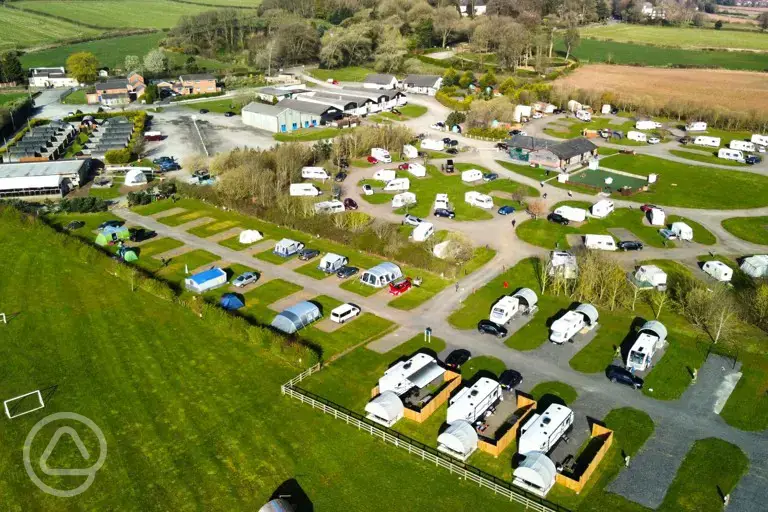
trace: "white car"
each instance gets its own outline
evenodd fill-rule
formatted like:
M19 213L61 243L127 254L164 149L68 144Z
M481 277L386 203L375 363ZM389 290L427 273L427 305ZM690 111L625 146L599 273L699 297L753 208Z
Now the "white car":
M532 119L539 119L543 118L543 117L542 113L538 112L536 112L532 114Z
M373 188L369 184L365 184L362 188L363 192L366 196L369 196L374 194Z
M346 303L332 310L330 316L331 320L337 323L342 324L351 319L352 318L356 317L360 314L361 310L358 306L350 303Z
M415 227L422 223L422 219L410 214L406 214L401 224Z
M661 142L660 138L656 137L651 137L646 141L650 144L657 144Z
M528 135L526 131L520 131L519 135L522 136L526 136Z
M243 287L256 282L258 279L258 274L251 272L245 272L237 277L237 278L233 280L232 284L236 287Z
M766 151L766 147L764 146L757 146L757 152L761 153L765 153Z

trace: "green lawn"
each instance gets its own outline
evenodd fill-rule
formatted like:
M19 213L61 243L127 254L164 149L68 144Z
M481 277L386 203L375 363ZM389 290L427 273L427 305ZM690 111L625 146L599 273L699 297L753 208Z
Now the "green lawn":
M0 106L5 105L12 102L24 97L28 97L28 93L24 92L15 92L13 93L0 93Z
M239 226L237 220L218 220L220 221L215 221L198 226L188 230L189 233L199 237L206 238Z
M155 275L164 280L178 287L182 287L184 279L196 271L206 270L214 265L212 263L220 260L219 256L201 249L197 249L172 258L168 262L166 266L157 271ZM140 258L137 265L142 266L144 260ZM188 269L189 274L185 273Z
M765 34L754 32L718 30L701 28L669 27L621 23L602 26L597 26L586 28L580 31L583 38L603 39L620 42L648 44L659 46L689 48L742 49L755 50L768 50L768 38Z
M737 428L750 431L763 431L768 428L768 359L765 355L751 354L742 367L742 376L722 411L721 416L726 422Z
M578 393L571 385L556 381L538 383L529 393L535 400L539 401L544 397L548 395L557 397L567 405L578 399Z
M349 67L333 69L314 69L310 70L309 74L319 80L326 81L329 79L333 79L342 82L361 82L370 74L376 72L370 68L358 67L352 66L354 67Z
M277 265L281 265L290 260L296 258L296 255L285 257L275 254L273 249L270 248L262 252L256 254L255 257L261 260Z
M314 279L321 280L331 276L334 274L329 274L323 271L318 268L319 261L319 257L318 257L304 265L295 269L294 271L301 274L308 276Z
M218 113L234 112L235 114L240 115L243 106L248 103L247 98L241 97L230 97L223 99L215 99L208 101L184 104L183 107L195 110L206 109L211 112Z
M384 290L389 288L377 288L367 285L361 283L358 276L354 276L350 278L345 280L339 287L343 289L355 293L364 297L370 296L380 291Z
M481 377L485 373L490 373L489 377L494 377L497 379L506 368L505 363L497 358L489 356L480 356L471 359L461 367L461 372L462 378L466 381L471 381L478 373L482 372Z
M86 89L80 88L61 98L61 104L82 105L87 104L86 93Z
M736 161L728 160L717 157L717 152L713 152L701 153L692 151L680 150L670 150L671 154L678 157L700 162L704 163L722 165L736 167L746 167L747 164Z
M313 141L324 139L331 139L340 134L342 130L338 128L328 127L330 128L315 127L317 128L303 128L291 132L279 133L274 134L273 138L278 141L282 142Z
M768 245L768 216L760 217L736 217L723 220L721 224L728 232L744 240L757 244Z
M76 213L70 214L56 214L46 216L46 221L51 225L58 229L62 229L73 221L79 221L86 222L84 226L76 230L69 232L72 234L89 242L93 242L97 236L95 232L101 223L110 220L119 220L119 218L108 212L101 212L103 213L83 214Z
M121 195L119 191L120 186L118 183L117 185L113 184L110 188L98 188L92 187L89 189L88 196L95 197L107 200L118 198Z
M4 27L3 36L0 40L0 50L31 47L36 45L53 44L62 41L78 38L98 35L100 31L95 29L77 25L66 21L43 16L4 7L0 12L0 24ZM64 60L56 63L56 65L64 65Z
M608 129L622 131L626 134L629 131L639 131L648 135L655 135L665 141L660 132L655 130L635 130L635 120L626 121L622 123L615 123L613 118L593 116L591 122L584 122L576 118L560 119L547 125L543 132L554 137L565 139L570 139L582 136L583 130L597 130ZM648 146L647 142L641 142L625 139L611 139L611 143L619 145L632 146ZM602 147L599 152L602 154L607 154Z

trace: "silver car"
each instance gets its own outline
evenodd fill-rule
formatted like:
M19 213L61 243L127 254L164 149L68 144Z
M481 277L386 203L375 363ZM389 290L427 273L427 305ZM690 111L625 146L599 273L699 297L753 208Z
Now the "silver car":
M253 272L245 272L237 277L237 278L233 280L232 284L236 287L243 287L256 282L259 276Z
M412 226L414 227L419 225L422 221L422 219L410 214L406 214L402 222L403 225L407 225Z

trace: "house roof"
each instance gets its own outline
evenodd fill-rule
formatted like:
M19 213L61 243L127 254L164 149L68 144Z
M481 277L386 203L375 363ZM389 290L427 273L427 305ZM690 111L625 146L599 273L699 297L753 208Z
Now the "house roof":
M441 77L437 75L417 75L413 74L407 76L403 81L407 86L424 87L434 87L436 83Z
M554 140L544 139L519 134L514 136L506 142L510 148L518 148L533 151L543 149L547 149L560 143Z
M397 80L395 76L390 74L381 74L375 73L367 75L365 79L364 78L364 83L370 83L380 85L389 85L393 80Z
M555 155L562 159L568 159L580 155L591 152L597 149L596 145L590 141L584 138L574 138L576 139L567 140L549 148Z
M0 178L21 177L31 177L70 174L77 174L80 170L88 162L85 160L62 160L60 161L18 163L0 164Z
M270 105L262 103L256 102L251 102L242 109L243 112L249 112L253 113L266 115L277 116L287 109L287 106Z
M97 91L101 90L118 89L127 89L128 84L126 79L122 78L112 79L101 82L96 83L95 87Z
M181 75L179 79L183 82L190 81L215 80L215 76L211 74L204 73L202 74L195 74Z
M326 104L316 103L293 99L283 99L277 105L300 112L308 113L318 115L324 115L330 110L338 110L338 108L334 106Z

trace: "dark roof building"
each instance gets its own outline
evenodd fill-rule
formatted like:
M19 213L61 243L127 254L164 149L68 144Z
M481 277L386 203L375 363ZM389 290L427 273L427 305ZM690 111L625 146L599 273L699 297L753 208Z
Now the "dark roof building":
M591 153L597 149L596 145L587 139L583 138L573 138L575 139L567 140L549 148L549 149L562 160L568 160L574 157Z

